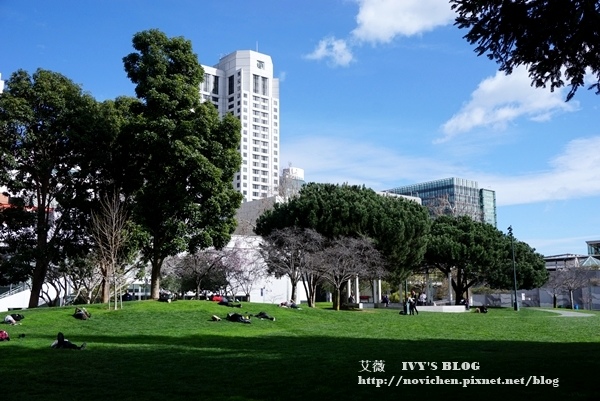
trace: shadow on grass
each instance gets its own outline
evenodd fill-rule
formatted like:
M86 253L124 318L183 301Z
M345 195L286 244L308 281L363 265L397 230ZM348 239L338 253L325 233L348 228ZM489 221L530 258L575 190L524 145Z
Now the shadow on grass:
M595 377L597 372L600 343L562 343L506 341L424 340L363 339L359 338L273 336L235 338L201 334L176 338L158 335L148 336L121 336L112 334L87 336L88 348L83 351L28 348L17 341L0 345L0 375L3 385L2 400L165 400L303 400L307 399L352 400L399 397L403 398L424 397L430 400L464 397L491 400L509 399L545 400L566 397L571 401L592 399L597 395ZM432 384L396 384L400 376L406 379L518 379L534 376L538 380L559 379L558 388L551 385L510 385L474 384L469 386ZM478 370L443 370L443 362L469 362L471 367L479 366ZM393 378L392 386L358 383L380 379ZM435 362L436 369L429 363L410 371L407 362ZM373 361L380 361L385 372L373 372Z

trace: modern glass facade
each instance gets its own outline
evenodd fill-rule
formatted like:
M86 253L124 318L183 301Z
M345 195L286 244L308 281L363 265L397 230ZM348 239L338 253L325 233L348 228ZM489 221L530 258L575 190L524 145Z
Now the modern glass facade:
M430 213L433 217L441 215L452 215L456 216L467 215L478 221L489 223L496 227L496 204L495 191L487 189L480 189L477 182L460 178L453 177L444 179L394 188L386 191L392 193L403 195L414 196L421 198L424 206L428 207Z
M600 240L595 240L593 241L586 241L588 250L588 255L591 256L600 257Z

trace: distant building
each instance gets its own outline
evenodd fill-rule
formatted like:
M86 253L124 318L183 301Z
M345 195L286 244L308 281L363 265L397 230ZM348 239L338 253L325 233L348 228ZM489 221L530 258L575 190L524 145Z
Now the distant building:
M4 87L4 82L1 78L1 73L0 76L0 93L3 93Z
M242 157L242 169L234 175L233 185L235 189L243 194L245 202L277 195L279 187L280 127L279 80L273 76L273 64L270 56L250 50L243 50L234 52L221 58L214 67L202 65L205 75L200 89L202 101L214 103L222 117L229 112L239 118L242 126L241 141L238 150Z
M487 189L480 189L477 182L460 178L453 177L434 181L409 185L395 188L384 191L386 192L409 196L417 197L422 200L422 204L428 208L432 216L447 215L452 215L457 216L466 215L471 217L475 220L497 226L496 209L496 202L495 191Z
M585 268L598 269L600 266L600 260L590 255L572 254L562 254L558 255L545 256L544 258L546 265L546 269L549 271L556 271L574 268Z
M590 241L586 241L588 251L588 255L600 258L600 240L594 240Z
M410 200L422 206L422 202L421 198L413 196L403 195L385 191L376 191L377 194L382 196L399 197L409 200Z
M301 188L305 183L304 174L304 170L300 168L290 166L290 167L283 169L281 177L279 195L283 197L286 201L287 200L294 196L298 195Z
M241 207L237 211L235 216L237 223L236 230L234 231L234 235L247 236L256 236L254 229L256 226L256 221L262 213L273 208L275 204L284 202L284 198L278 195L242 203Z

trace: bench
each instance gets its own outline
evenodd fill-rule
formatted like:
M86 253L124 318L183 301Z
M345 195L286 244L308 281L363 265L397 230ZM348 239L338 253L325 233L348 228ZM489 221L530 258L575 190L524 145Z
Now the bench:
M341 305L343 309L363 309L363 304L361 303L345 303Z
M361 295L360 297L359 295L360 302L370 302L371 296L367 295Z

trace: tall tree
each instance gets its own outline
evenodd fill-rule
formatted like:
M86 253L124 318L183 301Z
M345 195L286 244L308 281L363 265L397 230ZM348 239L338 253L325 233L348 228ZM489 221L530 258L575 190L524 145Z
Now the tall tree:
M241 159L237 150L240 140L240 121L230 114L221 119L211 103L201 103L199 89L203 76L203 71L189 41L181 37L169 38L159 30L148 30L133 35L133 46L136 51L123 59L127 75L136 86L135 91L140 103L131 104L133 117L121 136L121 149L130 155L130 177L124 186L126 194L133 199L132 218L148 235L141 252L151 265L151 295L155 300L159 297L161 265L165 258L183 251L194 253L199 249L211 247L221 248L227 244L235 227L234 213L241 203L242 195L232 188L233 174L240 169Z
M453 9L457 12L456 25L460 28L469 30L465 37L470 44L476 44L475 52L479 55L484 55L500 64L500 70L510 74L514 68L523 65L527 67L533 84L537 87L544 87L550 84L551 89L563 87L566 83L570 88L567 99L571 99L579 88L585 84L584 79L588 69L596 81L589 87L600 94L600 8L596 0L450 0Z
M91 183L79 174L81 160L90 159L89 150L90 141L102 137L102 132L97 132L99 107L97 102L69 79L60 74L39 68L32 76L22 70L13 73L6 84L7 89L0 97L0 145L1 153L0 175L10 194L22 200L21 211L32 213L32 228L23 227L10 231L8 244L17 245L12 249L6 250L12 254L4 262L11 265L19 264L18 269L29 269L27 274L32 280L29 307L37 307L49 265L86 252L85 224L78 203ZM19 245L32 239L34 243L28 250Z
M489 224L478 222L467 216L441 216L434 220L424 260L424 264L429 267L435 267L450 278L450 283L455 293L455 304L459 304L466 294L467 290L474 285L480 284L499 289L511 289L514 284L510 238ZM547 281L547 274L543 257L524 243L515 241L515 255L517 271L517 287L523 289L539 287Z
M308 183L302 188L298 196L283 204L276 204L274 208L263 213L257 221L255 232L264 236L276 229L293 226L313 229L328 239L332 240L339 237L370 237L388 262L387 266L396 278L402 277L420 264L426 248L427 234L431 224L427 209L417 203L401 198L380 195L370 189L360 186Z

